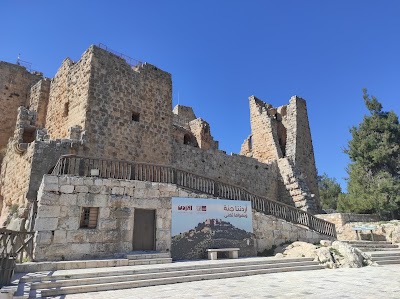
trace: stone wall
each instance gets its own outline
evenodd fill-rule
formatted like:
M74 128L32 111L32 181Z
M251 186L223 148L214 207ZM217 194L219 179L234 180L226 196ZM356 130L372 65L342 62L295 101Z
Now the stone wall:
M331 238L327 236L306 228L300 225L296 225L273 216L267 215L257 212L253 212L253 231L255 235L256 241L255 243L257 252L261 252L270 249L274 246L278 246L282 244L297 241L302 241L310 243L314 243Z
M162 164L171 164L172 146L172 88L171 75L149 64L145 64L136 68L132 67L121 58L111 53L96 47L92 47L92 62L87 111L86 128L88 139L86 155L91 156L124 160L132 160Z
M205 151L188 145L173 143L173 165L178 168L184 170L203 176L211 178L225 183L235 185L246 189L252 193L266 197L271 200L278 200L278 191L277 187L278 171L275 163L266 164L258 162L256 159L238 155L228 155L224 152L220 151Z
M18 225L11 224L13 229L20 230L24 230L25 221L28 216L28 210L29 203L26 197L28 191L30 179L30 174L32 167L31 163L34 152L34 144L29 144L25 153L21 156L15 149L15 143L9 143L8 145L6 154L2 163L0 181L1 188L0 213L0 227L9 225L13 221L19 221Z
M156 210L156 250L163 252L169 252L171 248L172 197L210 198L210 195L192 193L177 187L176 185L148 182L75 177L45 175L39 190L37 212L34 257L36 261L81 259L97 257L120 256L131 251L134 228L134 212L136 208ZM302 227L288 223L282 220L253 211L253 228L256 248L259 252L285 242L300 240L310 242L316 242L327 237ZM99 215L96 229L80 228L80 219L82 207L99 207Z
M339 213L333 213L331 214L320 214L315 216L335 224L335 226L338 240L357 240L358 238L356 233L353 229L353 227L360 226L372 226L377 228L373 231L374 239L380 241L391 241L400 243L400 221L386 222L379 222L379 215L365 214ZM361 232L361 237L366 240L371 239L370 231Z
M314 199L317 211L320 205L319 200L319 193L317 181L317 174L312 141L308 118L307 109L305 100L294 95L290 100L287 110L286 120L287 128L286 155L290 160L292 160L296 168L301 171L302 176L306 182L308 188L313 195L314 193Z
M180 195L176 188L163 184L141 182L77 177L61 177L45 175L38 196L38 214L35 226L36 231L34 257L36 261L49 260L78 259L96 257L112 256L118 253L126 253L132 251L132 245L134 217L134 208L156 209L156 250L163 252L169 251L171 246L171 196ZM99 207L99 217L96 229L86 229L80 228L81 207Z
M0 135L0 165L2 159L4 156L7 146L8 139L13 135L17 114L17 110L19 106L26 106L29 102L30 90L31 86L37 82L42 78L41 74L28 72L26 68L18 65L0 61L0 128L1 126Z
M69 128L76 126L85 127L86 111L88 103L89 83L91 76L91 62L93 47L89 47L78 62L74 63L71 59L67 58L63 61L61 66L52 80L51 85L46 120L46 127L51 138L53 139L69 137Z
M36 115L35 126L42 128L45 127L46 118L47 114L47 108L49 99L50 89L51 80L47 78L44 78L34 85L31 89L29 107L30 111L35 111Z

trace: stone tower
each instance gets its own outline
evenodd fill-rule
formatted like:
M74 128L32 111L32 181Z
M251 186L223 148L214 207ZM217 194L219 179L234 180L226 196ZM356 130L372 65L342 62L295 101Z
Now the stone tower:
M290 99L289 104L276 108L271 105L264 102L252 95L249 99L250 111L251 135L243 142L240 154L257 159L261 162L266 163L277 161L281 176L280 199L282 201L308 211L316 212L320 209L316 167L311 136L308 119L306 104L305 100L299 97L294 96Z

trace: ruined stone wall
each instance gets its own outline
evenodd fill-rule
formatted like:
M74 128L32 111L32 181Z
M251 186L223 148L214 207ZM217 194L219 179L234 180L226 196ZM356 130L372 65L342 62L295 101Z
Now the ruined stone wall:
M50 89L51 79L45 78L37 82L31 89L30 96L29 109L36 112L36 117L35 126L42 128L45 127L45 123L46 119L48 102L49 100Z
M282 157L282 153L279 145L276 120L270 116L269 110L272 106L263 102L252 95L249 99L251 128L251 142L248 138L242 146L241 154L253 157L262 162L268 162Z
M172 88L171 75L149 64L142 65L135 69L130 66L121 58L97 47L93 47L93 52L88 104L87 111L86 128L88 139L86 155L91 156L124 160L132 160L162 164L170 164L171 160L172 132Z
M173 160L173 165L178 168L184 170L203 176L211 178L225 183L235 185L247 189L248 191L272 200L278 200L277 180L278 172L277 167L275 163L267 164L261 163L254 159L242 156L236 155L231 156L221 151L206 151L187 145L174 143L173 148L174 155Z
M317 175L313 147L309 125L306 103L304 99L295 96L290 99L290 103L287 107L287 115L286 117L287 131L286 156L291 159L296 167L302 174L311 193L315 195L314 200L316 204L317 208L319 208L319 194L317 180Z
M85 125L86 111L88 103L89 83L91 76L91 62L93 47L90 47L82 56L80 60L75 63L69 58L65 59L51 82L50 93L46 119L46 127L50 136L52 139L63 138L69 138L69 128L79 125L84 129Z
M1 197L0 204L1 208L0 221L0 227L4 226L8 226L13 218L15 219L19 218L23 219L27 219L27 211L24 212L24 209L27 209L29 205L26 195L28 191L30 178L30 174L32 167L31 163L34 152L34 145L33 143L29 145L25 153L21 155L17 153L14 147L14 143L9 143L8 145L6 154L2 163L0 180L1 190ZM24 227L12 227L18 230ZM23 220L14 220L18 222ZM25 225L25 222L20 224Z
M206 150L218 150L218 142L214 140L211 134L210 126L207 122L200 118L198 118L194 120L189 122L189 126L190 130L196 139L198 145L201 149Z
M262 252L265 250L271 249L274 245L278 246L284 243L298 241L302 241L310 243L315 243L321 240L332 239L327 236L299 225L294 224L270 215L266 215L258 212L253 212L253 232L256 239L255 243L257 252Z
M5 153L8 140L13 134L17 115L17 110L19 106L24 106L28 105L29 101L30 88L43 77L41 74L33 73L28 72L24 67L6 62L0 61L0 128L1 126L0 135L0 164Z

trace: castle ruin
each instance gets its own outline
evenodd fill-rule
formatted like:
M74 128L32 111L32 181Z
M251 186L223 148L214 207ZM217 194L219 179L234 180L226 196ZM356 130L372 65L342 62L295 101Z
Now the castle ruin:
M2 128L0 132L0 159L1 163L0 186L0 226L16 230L29 230L42 231L42 246L48 246L43 237L56 238L58 232L68 219L78 222L83 212L79 203L81 193L85 195L86 205L91 194L114 194L115 182L100 181L98 186L112 188L111 193L95 191L96 184L65 180L65 186L74 186L71 190L63 185L61 176L54 184L56 189L51 190L49 177L61 156L70 155L171 166L184 171L242 188L271 201L281 202L307 212L316 213L320 211L315 162L305 100L296 96L292 97L287 105L276 108L253 96L249 97L251 133L242 145L240 153L229 155L218 149L218 143L211 134L210 124L195 115L191 107L179 105L172 109L172 80L170 74L149 63L130 64L122 57L98 46L91 46L84 52L79 61L75 62L68 58L63 61L53 79L45 78L39 73L30 73L22 66L0 61L0 120ZM47 216L39 207L45 206L45 196L47 191L74 203L57 202ZM124 247L113 248L114 251L132 250L132 226L127 224L127 235ZM167 236L159 237L160 245L157 249L168 249L168 225L160 224ZM106 207L107 212L103 219L121 219L112 214L115 210ZM161 207L164 214L168 214L167 204L156 203L153 208L157 209ZM107 227L103 224L106 231L118 231L117 223ZM165 202L166 197L159 193L154 198ZM68 238L68 234L63 231L62 238ZM42 221L47 221L48 227L43 227ZM163 215L168 223L168 216Z

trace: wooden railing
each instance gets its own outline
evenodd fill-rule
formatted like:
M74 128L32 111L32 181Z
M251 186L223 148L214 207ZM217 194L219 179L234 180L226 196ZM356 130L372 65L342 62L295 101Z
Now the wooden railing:
M251 201L252 208L260 212L280 218L292 223L303 225L322 234L333 237L336 237L335 225L322 219L316 217L309 213L288 205L262 197L256 195L243 188L229 184L224 183L169 166L144 163L142 163L82 157L73 155L65 155L60 158L52 173L54 175L93 176L97 176L101 178L108 178L147 181L173 184L200 193L209 194L213 196L226 199Z
M0 287L10 284L11 278L13 274L16 261L17 262L22 262L24 258L28 259L33 260L33 242L34 232L26 232L14 231L3 228L0 228Z

